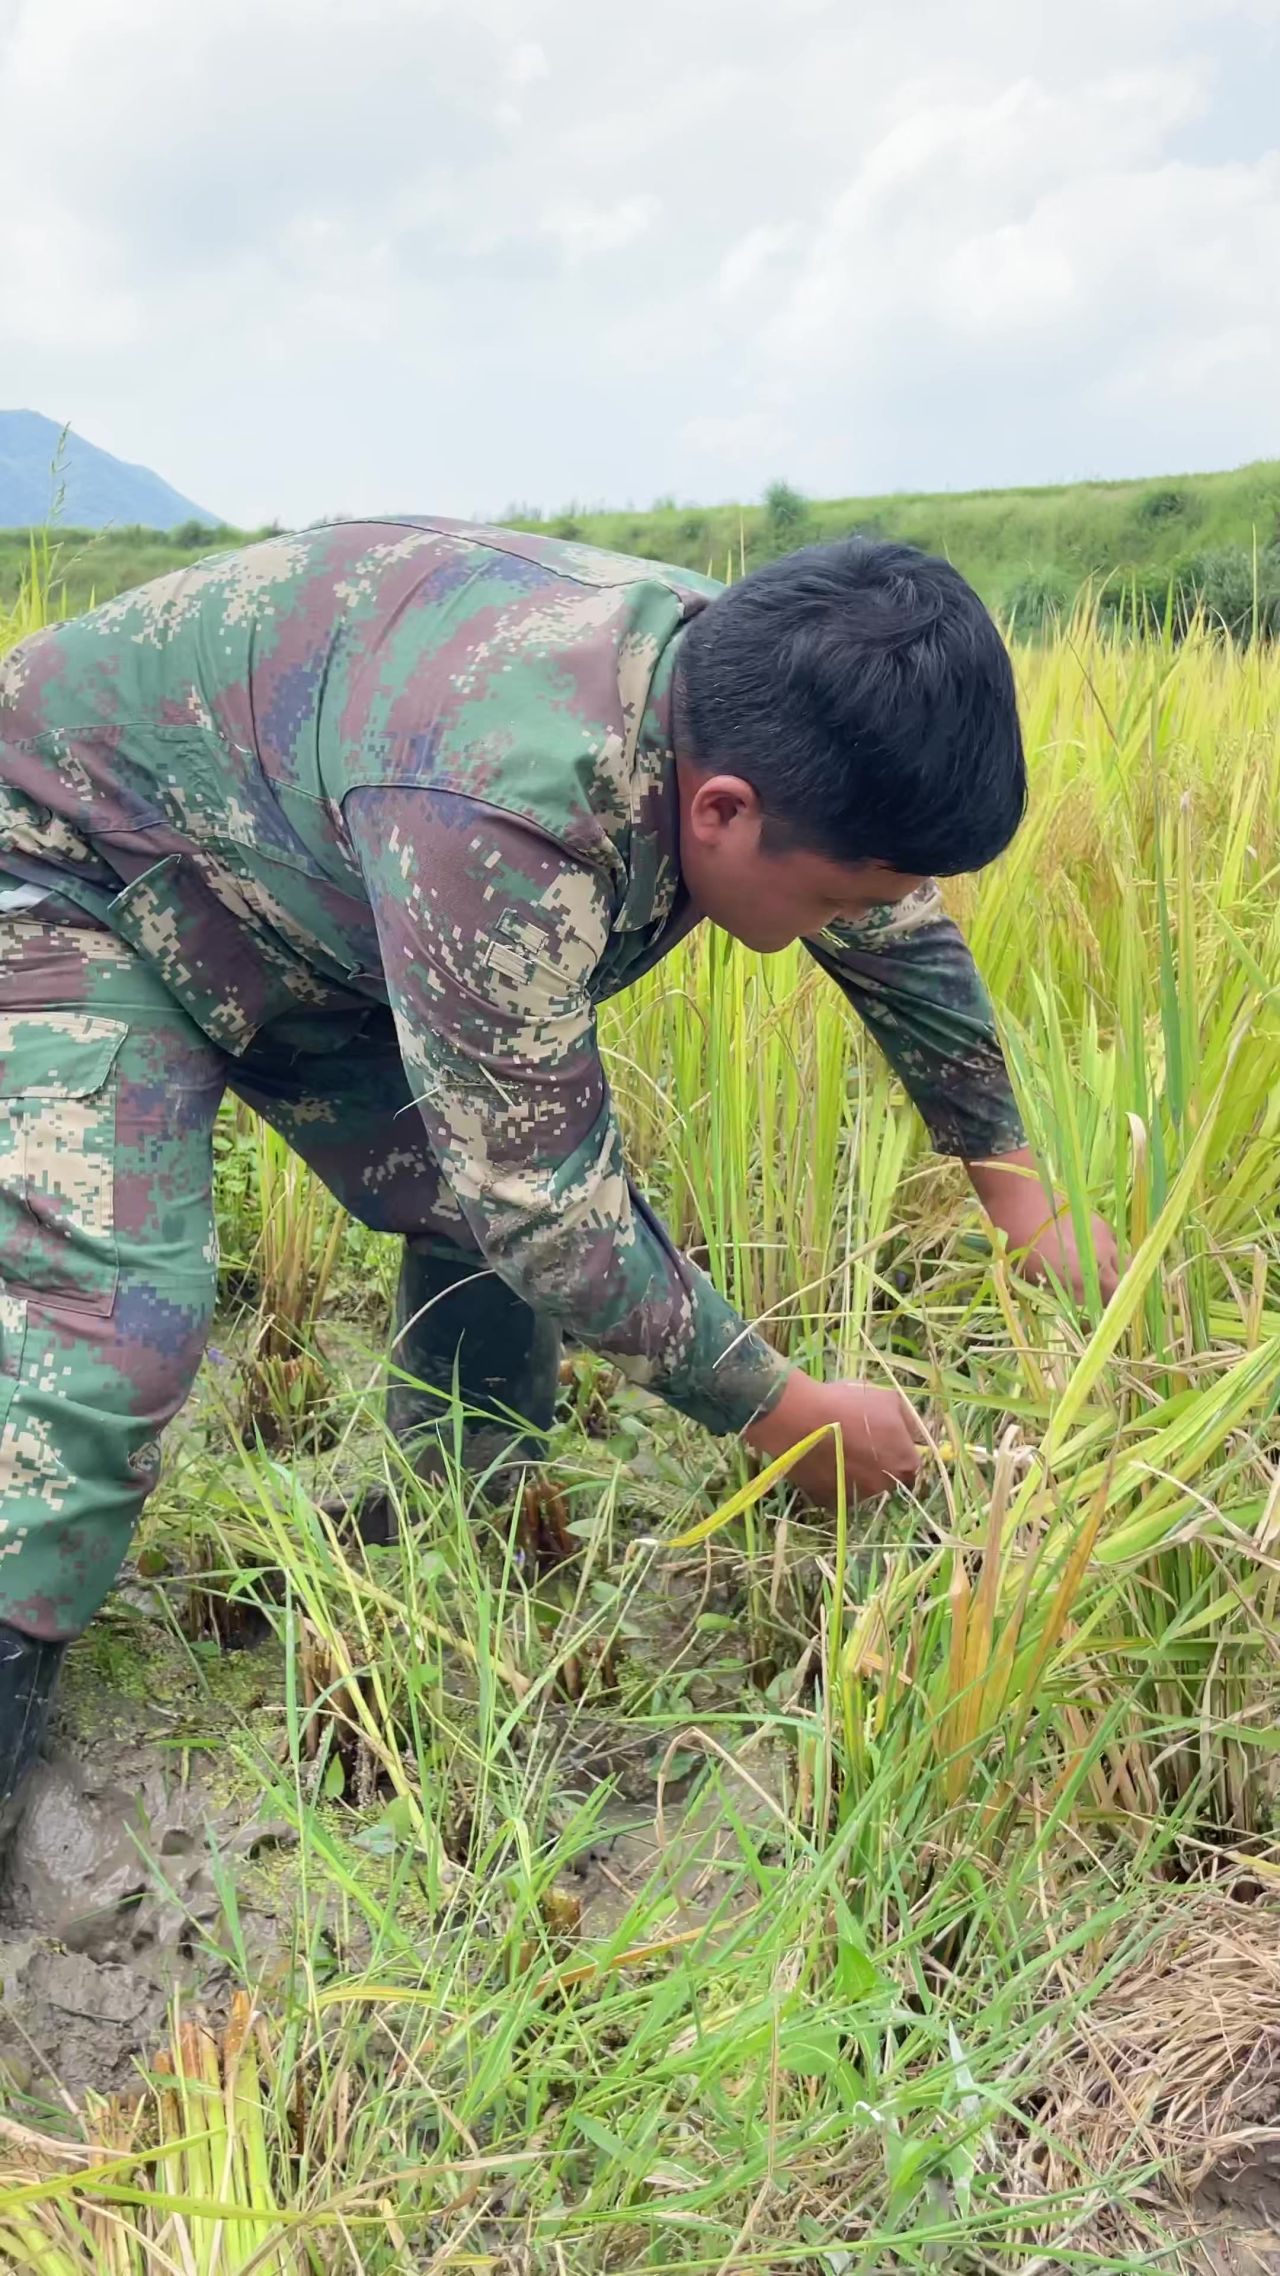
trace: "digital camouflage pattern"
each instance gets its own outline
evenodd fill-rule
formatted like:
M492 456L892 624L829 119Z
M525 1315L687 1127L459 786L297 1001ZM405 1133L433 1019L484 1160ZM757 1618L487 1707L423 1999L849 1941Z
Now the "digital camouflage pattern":
M474 1273L484 1267L412 1106L391 1012L375 1008L354 1048L320 1056L261 1040L234 1060L197 1029L147 962L105 930L0 916L0 1388L0 1617L36 1636L65 1637L83 1627L110 1587L158 1464L158 1434L187 1397L209 1333L217 1285L211 1166L214 1118L228 1084L290 1142L353 1213L377 1231L417 1237Z
M211 1186L211 1122L224 1086L222 1057L178 1007L155 972L112 935L3 917L0 921L0 1546L0 1616L34 1636L74 1634L106 1594L157 1471L160 1431L186 1398L204 1349L216 1295Z
M569 544L439 521L334 524L213 558L33 637L0 662L0 874L51 890L80 947L104 930L239 1089L253 1067L292 1070L287 1132L358 1213L376 1212L408 1162L408 1193L460 1247L473 1246L530 1303L712 1430L738 1430L778 1396L786 1366L677 1249L630 1183L596 1043L596 1006L668 953L695 920L679 877L671 697L681 626L720 589L709 580ZM963 941L932 889L810 943L901 1074L941 1149L977 1158L1022 1141L989 1003ZM0 1245L6 1289L24 1291L22 1254ZM404 1067L391 1063L388 1009ZM23 1067L43 1047L20 1039Z

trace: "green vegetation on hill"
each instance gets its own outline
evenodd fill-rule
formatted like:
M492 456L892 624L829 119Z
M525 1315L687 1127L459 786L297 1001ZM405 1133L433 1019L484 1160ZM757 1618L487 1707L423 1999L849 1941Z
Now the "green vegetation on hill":
M909 493L812 502L783 482L774 483L759 506L694 509L661 501L650 513L581 513L549 520L541 526L605 546L719 571L744 539L749 560L765 558L811 540L831 540L855 531L894 537L952 557L993 602L1030 572L1056 567L1077 581L1123 569L1172 568L1187 552L1230 545L1268 544L1280 536L1280 459L1221 473L1131 481L956 493Z
M649 513L572 513L538 524L552 532L725 575L816 541L830 541L855 532L903 540L954 560L991 606L1029 631L1040 629L1047 615L1069 609L1084 585L1104 586L1103 615L1129 609L1160 617L1172 586L1185 613L1197 598L1235 625L1252 614L1256 571L1260 619L1267 630L1280 630L1280 461L1266 460L1226 473L1036 488L809 501L785 482L774 483L759 506L691 509L663 501Z
M195 561L209 552L248 543L266 532L246 533L223 527L210 529L191 521L169 532L138 526L126 526L98 531L65 528L49 536L24 529L0 530L0 610L13 605L31 576L33 545L41 557L40 583L47 589L49 614L73 615L116 594Z
M952 558L992 605L1026 632L1039 630L1048 616L1069 609L1083 586L1103 587L1102 612L1162 617L1172 588L1176 612L1185 615L1199 601L1236 628L1257 619L1262 629L1280 632L1280 459L1221 473L1014 490L809 500L785 482L775 482L758 505L699 508L660 500L650 512L572 510L554 517L514 507L505 518L513 524L723 576L804 545L857 532L898 538ZM54 605L77 610L220 546L247 541L241 533L187 524L167 534L138 528L59 534ZM13 601L29 555L27 532L0 532L0 603Z

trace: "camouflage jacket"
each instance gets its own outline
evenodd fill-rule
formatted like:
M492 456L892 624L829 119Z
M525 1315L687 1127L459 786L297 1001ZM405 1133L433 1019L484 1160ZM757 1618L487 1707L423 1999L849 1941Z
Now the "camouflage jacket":
M413 1093L453 1190L487 1259L528 1300L712 1430L738 1429L775 1398L786 1369L669 1238L629 1181L596 1041L595 1007L664 956L695 920L680 882L671 711L680 626L721 589L709 580L562 542L436 520L331 524L207 560L33 637L0 662L0 869L9 881L50 887L148 957L205 1033L233 1055L263 1031L306 1050L340 1049L357 1035L373 1001L392 1006ZM940 1148L972 1157L1016 1147L1022 1138L989 1003L962 939L929 888L908 904L809 942L900 1072Z

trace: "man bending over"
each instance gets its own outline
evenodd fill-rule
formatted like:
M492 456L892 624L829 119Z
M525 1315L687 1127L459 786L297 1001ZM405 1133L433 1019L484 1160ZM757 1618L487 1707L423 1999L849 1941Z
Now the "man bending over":
M536 1432L552 1422L562 1328L697 1422L772 1456L821 1424L838 1427L850 1485L865 1496L915 1479L919 1430L891 1389L815 1379L785 1362L678 1249L631 1183L598 1051L595 1012L706 919L764 953L801 939L861 1016L921 1110L938 1150L961 1157L988 1215L1030 1265L1081 1284L1072 1233L1032 1171L987 996L932 878L988 864L1016 833L1027 787L1010 663L990 616L954 569L902 546L856 540L802 551L725 589L687 573L516 533L411 518L324 526L198 564L25 641L0 666L0 1798L12 1795L37 1748L62 1649L104 1599L157 1471L159 1434L190 1392L215 1306L210 1137L227 1087L273 1124L358 1219L404 1238L396 1360L426 1391L392 1393L391 1427L418 1438L456 1377L473 1422L466 1454L487 1463L522 1416ZM828 1437L795 1475L819 1501L834 1492L836 1449ZM1094 1224L1103 1293L1115 1283L1115 1244Z

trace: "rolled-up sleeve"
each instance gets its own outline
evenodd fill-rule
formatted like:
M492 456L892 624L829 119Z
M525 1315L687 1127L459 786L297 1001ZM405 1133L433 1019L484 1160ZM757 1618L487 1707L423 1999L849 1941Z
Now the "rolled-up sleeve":
M863 920L836 923L804 945L840 987L903 1082L924 1119L936 1150L972 1161L1014 1151L1026 1142L989 998L962 933L945 912L936 883L931 881L903 901L870 910Z
M627 1177L622 1142L598 1048L591 982L609 936L610 906L603 878L531 825L468 797L418 786L354 790L343 812L374 911L386 980L409 1082L434 1153L486 1259L505 1282L629 1376L714 1432L738 1431L776 1402L790 1369L677 1247Z

